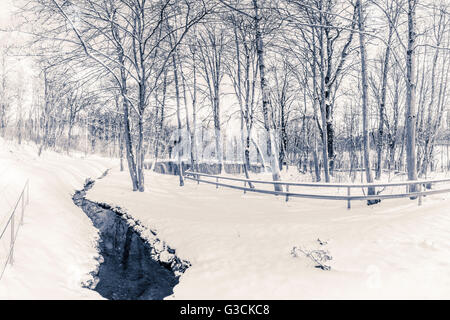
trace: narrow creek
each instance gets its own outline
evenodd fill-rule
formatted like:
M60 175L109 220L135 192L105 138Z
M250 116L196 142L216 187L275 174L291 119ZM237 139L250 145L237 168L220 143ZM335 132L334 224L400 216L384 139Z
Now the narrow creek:
M100 255L99 259L100 263L98 269L92 272L94 280L88 287L96 291L105 298L113 300L159 300L171 295L174 287L178 284L180 275L190 266L189 262L181 260L175 255L175 251L158 238L156 232L144 226L120 208L90 201L85 198L87 191L93 187L95 181L87 179L83 189L76 192L73 197L73 202L85 212L99 232L98 250Z

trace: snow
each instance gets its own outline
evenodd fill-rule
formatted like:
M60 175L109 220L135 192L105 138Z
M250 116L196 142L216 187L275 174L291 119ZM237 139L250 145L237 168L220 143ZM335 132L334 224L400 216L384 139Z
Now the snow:
M89 279L89 273L96 269L98 253L96 247L97 231L87 216L72 203L71 196L75 189L80 189L86 177L96 177L118 162L98 157L89 157L85 159L76 154L70 157L50 152L44 152L41 157L37 157L37 147L30 145L17 146L16 144L0 139L0 200L2 204L0 211L0 225L2 230L13 206L28 177L30 181L30 205L25 209L24 225L20 227L14 251L14 265L8 265L0 282L0 299L97 299L102 297L97 292L83 288L81 283ZM0 261L3 268L10 239L9 236L0 240Z
M171 297L177 299L335 299L450 298L450 243L449 239L450 219L448 212L449 196L445 194L427 197L421 207L409 199L387 200L378 205L369 207L362 202L352 203L352 210L347 210L345 201L327 201L308 199L293 199L286 203L284 197L239 192L234 190L188 181L184 187L178 187L178 177L158 174L147 170L146 181L146 193L132 193L126 173L113 170L106 178L98 182L88 194L88 199L126 208L128 213L145 225L158 233L159 237L176 250L178 257L191 261L192 265L182 276ZM315 268L313 262L304 256L293 257L291 251L295 246L310 250L326 249L332 257L330 272ZM318 238L329 243L323 246L318 243Z
M190 261L192 265L181 277L170 299L385 299L450 298L450 217L449 212L450 194L427 196L420 207L410 199L386 200L380 204L368 207L364 202L352 202L352 210L346 210L346 201L331 201L292 198L286 203L285 198L262 194L247 193L186 180L185 187L178 187L178 177L146 171L146 192L131 192L128 172L120 172L117 167L118 161L92 156L85 158L78 154L68 156L46 151L40 158L34 145L18 145L0 140L0 227L4 224L27 178L30 178L30 205L26 208L24 224L19 232L16 244L14 266L8 265L0 284L0 299L101 299L96 292L82 287L82 283L90 279L89 273L98 267L98 252L95 246L98 234L88 217L72 203L71 196L75 189L80 189L86 177L97 178L108 168L112 168L109 174L97 182L87 195L89 200L107 203L124 209L144 226L157 232L159 238L175 250L179 258ZM300 252L298 247L307 252L322 250L331 256L332 260L324 262L332 268L328 271L315 268L315 263ZM0 260L5 258L3 248L9 244L9 238L0 240ZM288 180L300 180L295 169L282 177ZM305 193L316 193L318 188L302 188ZM251 178L267 178L265 173ZM329 192L338 192L330 188Z

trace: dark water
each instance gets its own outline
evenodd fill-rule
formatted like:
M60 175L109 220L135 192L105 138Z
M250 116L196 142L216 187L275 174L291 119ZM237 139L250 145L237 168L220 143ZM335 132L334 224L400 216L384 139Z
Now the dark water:
M99 250L103 260L96 275L98 282L94 290L107 299L132 300L144 299L149 300L159 300L172 294L174 286L178 284L180 275L190 264L177 258L174 254L176 250L165 248L171 258L164 261L158 260L159 254L151 245L140 236L134 227L136 223L130 217L119 211L102 204L95 203L84 198L86 191L90 189L94 182L89 180L82 191L77 191L73 197L73 202L86 213L93 222L94 226L99 230L100 239L98 245Z

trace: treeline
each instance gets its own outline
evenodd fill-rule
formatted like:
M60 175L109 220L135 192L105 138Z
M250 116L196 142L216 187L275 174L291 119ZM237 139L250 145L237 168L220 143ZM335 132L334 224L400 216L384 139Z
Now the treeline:
M100 152L121 158L121 167L129 169L133 190L144 191L144 163L146 159L173 158L180 166L183 160L195 169L199 162L214 159L222 168L224 161L242 162L248 178L251 162L257 161L270 168L274 180L280 180L280 172L287 165L297 165L300 171L313 171L315 181L331 181L337 169L364 170L367 183L381 178L383 170L407 171L409 179L414 180L436 168L437 143L448 141L448 115L450 39L450 4L444 0L181 0L27 0L17 14L25 23L18 27L29 39L26 52L33 57L34 77L25 80L33 83L30 103L11 97L4 65L0 90L0 133L35 141L41 149L54 148L66 151ZM180 186L185 181L180 173Z

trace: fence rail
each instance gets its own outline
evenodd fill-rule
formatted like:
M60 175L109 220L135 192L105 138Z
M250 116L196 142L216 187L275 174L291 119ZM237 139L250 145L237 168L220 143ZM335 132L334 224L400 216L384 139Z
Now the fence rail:
M0 235L0 241L6 235L8 230L10 230L10 242L9 249L6 260L2 267L0 277L0 281L2 277L8 264L8 262L12 265L14 262L14 247L20 227L23 223L25 208L29 203L29 180L27 180L15 205ZM20 213L19 219L19 224L16 229L15 223L17 223L16 216ZM19 208L20 212L18 213Z
M280 181L269 181L229 177L199 173L198 172L186 171L185 176L186 179L213 185L235 189L250 192L285 196L287 201L292 197L306 198L328 200L336 200L347 201L347 208L351 210L351 201L364 200L375 200L405 198L418 198L418 205L421 205L423 196L446 193L450 193L450 188L431 190L422 190L423 185L429 188L434 184L441 183L450 182L450 178L429 180L419 180L399 182L355 184L345 183L321 183L311 182L303 183ZM335 195L313 194L298 193L289 191L289 187L307 187L330 188L347 188L347 195ZM389 187L394 187L397 186L405 186L406 193L366 195L351 195L351 189L360 188L364 190L372 188ZM251 188L250 184L276 185L285 186L287 191L275 191L255 188ZM220 180L243 182L244 186L233 185L220 182ZM418 186L418 191L410 192L412 185ZM217 179L214 181L199 178L200 177Z

